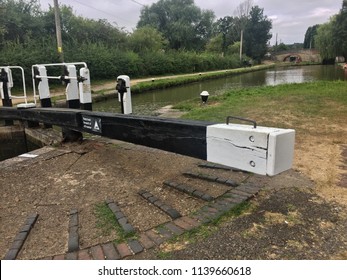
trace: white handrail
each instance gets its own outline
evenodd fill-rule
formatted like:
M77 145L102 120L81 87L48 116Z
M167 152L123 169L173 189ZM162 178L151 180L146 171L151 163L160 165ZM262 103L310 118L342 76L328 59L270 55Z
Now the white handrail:
M37 97L40 96L36 94L36 90L35 79L38 78L43 78L59 80L63 78L66 79L70 79L77 80L78 78L79 77L60 76L45 76L35 75L34 68L37 68L41 66L47 67L56 66L60 66L77 65L81 65L86 68L87 68L87 64L84 62L75 62L67 63L63 62L65 63L54 63L42 64L38 64L32 65L32 71L33 91L35 105L37 102Z
M32 67L45 66L45 67L48 66L58 66L73 65L84 65L82 66L87 67L87 64L84 62L75 62L67 63L63 62L65 63L58 63L42 64L37 64L32 66Z
M0 66L0 70L1 68L16 69L20 69L22 73L23 92L23 96L14 96L11 94L9 94L10 98L17 99L23 99L25 100L25 104L27 104L27 96L26 91L25 76L24 69L22 67L18 66Z

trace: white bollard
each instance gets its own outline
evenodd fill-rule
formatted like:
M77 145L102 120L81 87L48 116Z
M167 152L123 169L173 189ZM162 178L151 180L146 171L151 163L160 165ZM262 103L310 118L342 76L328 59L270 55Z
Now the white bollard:
M132 102L131 97L130 80L129 76L123 75L117 77L117 84L116 88L118 93L119 102L121 102L122 112L124 114L132 114Z
M3 100L7 98L11 100L12 99L11 94L11 90L13 86L13 82L12 73L11 69L8 67L2 67L1 66L0 71L3 71L5 76L7 77L7 81L5 82L4 82L0 80L0 91L1 99ZM4 84L6 87L6 95L5 93Z
M76 66L74 65L67 65L66 67L65 65L67 72L67 77L65 77L67 82L66 91L66 97L68 108L72 108L76 109L80 108L79 94L78 90L77 75Z
M52 105L50 95L49 85L47 75L47 71L45 66L40 65L36 67L39 73L39 76L41 76L40 81L39 79L38 89L41 105L43 107L52 107Z
M202 103L205 104L206 104L209 96L209 93L206 91L202 91L204 92L201 92L200 96L202 100Z
M90 76L90 72L88 68L84 67L80 69L80 74L81 80L79 83L79 91L80 99L81 109L85 110L89 110L92 111L92 102L91 89Z

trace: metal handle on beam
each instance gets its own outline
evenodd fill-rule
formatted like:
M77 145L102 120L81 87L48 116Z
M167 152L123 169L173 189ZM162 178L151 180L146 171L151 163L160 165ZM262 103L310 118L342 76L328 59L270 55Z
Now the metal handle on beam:
M42 78L53 79L58 80L65 79L69 79L78 80L78 77L62 76L45 76L35 75L35 78L41 79Z
M226 120L226 124L229 125L230 119L235 119L243 121L250 122L253 124L254 128L258 127L257 126L257 125L256 121L240 117L230 116L228 116Z

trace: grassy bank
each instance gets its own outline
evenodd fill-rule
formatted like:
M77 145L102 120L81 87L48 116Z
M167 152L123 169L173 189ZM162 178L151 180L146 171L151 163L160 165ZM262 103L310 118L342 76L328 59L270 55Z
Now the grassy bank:
M140 82L133 86L132 86L131 90L133 94L142 93L148 91L168 88L182 85L191 83L198 82L205 80L214 79L228 76L241 74L251 72L267 69L275 67L275 64L270 64L268 65L262 65L251 67L226 70L207 72L191 74L182 75L166 77L159 77L147 80Z
M277 86L257 87L242 89L235 89L227 91L224 95L210 97L207 106L201 106L199 98L187 102L183 102L175 106L175 108L187 111L184 118L224 122L227 115L241 116L253 119L257 121L262 125L288 127L301 127L305 124L311 124L312 128L320 129L320 120L327 120L335 124L345 124L347 117L347 83L343 81L336 81L330 82L323 81L319 82L298 84L286 84Z

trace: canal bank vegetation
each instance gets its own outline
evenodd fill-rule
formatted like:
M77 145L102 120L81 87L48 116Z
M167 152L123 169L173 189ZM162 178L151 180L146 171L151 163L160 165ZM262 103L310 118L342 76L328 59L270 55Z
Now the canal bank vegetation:
M347 1L343 0L341 9L337 15L330 17L329 21L323 24L317 24L308 28L305 35L304 48L310 49L313 48L317 48L319 51L324 63L335 63L336 58L343 57L343 60L347 59L347 32L346 34L347 26Z
M270 31L272 26L271 22L264 13L263 9L254 4L252 0L246 0L237 7L235 15L217 19L212 10L204 10L198 7L193 0L158 0L157 2L143 7L135 30L129 32L122 28L113 25L106 20L93 20L76 15L72 7L65 5L60 6L64 62L83 61L87 63L93 80L114 79L118 76L126 74L132 77L142 77L200 72L234 68L239 68L251 60L255 63L260 62L267 51L268 41L271 37ZM0 4L0 65L18 65L23 67L26 73L31 73L31 66L35 64L51 63L60 61L60 56L57 51L54 8L50 6L48 10L42 10L39 0L2 0ZM241 36L243 33L243 56L240 58ZM31 75L27 75L27 81L30 82Z
M301 129L304 124L311 124L307 126L318 131L314 132L319 134L320 120L328 120L337 125L339 124L344 125L347 118L347 89L345 81L319 81L317 82L298 84L286 84L274 86L255 87L238 89L230 89L225 94L217 96L211 96L208 101L207 105L202 105L200 99L180 103L173 107L187 112L183 117L188 119L203 120L219 122L224 122L227 116L240 116L256 120L259 125Z
M238 68L234 69L228 69L220 71L206 72L197 73L193 74L189 74L176 77L158 78L154 78L149 81L140 82L135 85L131 88L131 92L135 94L153 90L159 90L177 86L179 86L191 83L199 82L205 80L215 79L233 75L237 75L250 72L268 69L276 66L273 64L268 64L266 65L259 65L251 67Z

